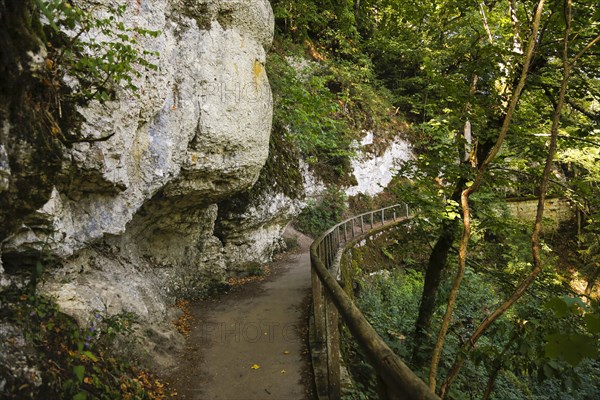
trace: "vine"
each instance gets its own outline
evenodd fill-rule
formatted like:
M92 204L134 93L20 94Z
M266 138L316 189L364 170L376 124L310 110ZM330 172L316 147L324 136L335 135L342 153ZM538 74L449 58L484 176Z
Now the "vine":
M38 18L41 30L40 35L46 45L47 53L42 71L38 73L38 77L49 92L47 108L45 113L50 133L64 142L77 142L81 138L67 139L62 133L64 124L59 122L73 105L84 105L94 100L103 103L115 99L119 88L134 95L138 95L135 79L142 77L145 71L157 70L158 66L150 60L159 53L140 48L140 39L147 37L156 38L161 32L128 25L123 22L128 5L75 4L61 0L33 0L33 19Z

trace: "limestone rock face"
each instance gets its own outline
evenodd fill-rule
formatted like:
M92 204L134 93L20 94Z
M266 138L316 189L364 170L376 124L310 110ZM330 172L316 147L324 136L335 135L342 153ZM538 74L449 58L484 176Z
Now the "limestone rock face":
M23 332L15 326L7 322L0 321L0 387L1 393L14 393L19 392L23 398L34 398L42 384L42 373L35 365L35 361L36 353L34 349L27 341Z
M274 25L271 7L268 0L146 0L142 2L118 1L127 5L126 24L160 31L158 38L140 38L142 48L159 53L150 61L158 66L157 71L144 72L134 83L139 89L136 96L125 92L119 93L118 100L104 104L94 103L78 110L83 119L81 134L87 141L63 150L62 170L45 205L23 218L24 224L1 243L5 269L43 253L52 273L43 286L46 291L57 296L62 308L84 321L94 308L112 312L133 311L150 320L165 319L169 299L186 295L199 294L223 280L226 267L223 244L214 234L219 202L248 189L254 184L267 157L272 115L272 98L265 67L265 53L272 40ZM11 169L6 160L11 157L0 142L0 192L7 190Z
M282 193L270 190L264 190L254 198L243 197L221 205L216 232L223 243L223 247L226 263L233 272L240 272L240 267L249 263L264 263L270 261L273 254L285 250L286 246L282 238L283 232L290 221L299 214L304 204L301 200L291 198Z
M52 218L54 235L45 248L62 257L66 257L107 234L121 235L142 205L159 193L163 197L182 199L190 204L207 206L231 194L251 187L266 159L272 112L270 92L264 66L266 45L272 36L273 30L269 4L265 1L174 1L156 0L144 2L142 7L129 9L131 23L162 32L158 39L145 39L144 48L161 54L154 62L160 67L156 73L149 73L137 82L139 98L124 93L122 100L101 105L94 104L80 111L85 120L82 130L85 138L98 138L113 135L109 141L77 144L68 153L64 184L38 214ZM201 27L194 17L199 8L213 10L204 18L213 17ZM247 14L251 20L244 20L245 11L239 11L238 7L255 10ZM220 23L220 14L229 16L226 27Z
M31 77L44 66L44 50L42 42L35 34L35 30L27 20L27 3L23 1L0 0L0 242L20 226L26 216L40 207L46 202L52 190L52 181L56 180L61 164L61 148L53 143L46 131L47 121L39 117L40 112L36 111L36 104L44 90L40 81Z
M345 192L349 196L354 196L358 194L364 194L373 196L383 191L391 181L399 166L413 157L413 152L409 143L405 140L401 138L394 139L385 149L381 154L375 154L370 150L374 143L374 132L366 132L360 143L354 144L358 154L351 161L352 171L357 184L353 186L346 188Z

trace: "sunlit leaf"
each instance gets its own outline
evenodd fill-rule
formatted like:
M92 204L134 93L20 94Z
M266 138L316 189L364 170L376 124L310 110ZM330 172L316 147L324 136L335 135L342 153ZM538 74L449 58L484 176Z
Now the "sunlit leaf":
M73 367L73 372L79 382L82 382L84 377L85 371L85 367L82 365L78 365Z

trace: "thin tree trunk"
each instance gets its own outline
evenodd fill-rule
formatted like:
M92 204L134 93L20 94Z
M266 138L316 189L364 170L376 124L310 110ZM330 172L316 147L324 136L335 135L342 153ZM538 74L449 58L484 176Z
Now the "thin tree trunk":
M442 231L435 244L430 255L424 281L424 286L422 294L418 317L415 325L414 338L414 344L412 358L413 365L417 368L424 366L429 358L428 352L424 350L424 343L429 336L428 332L430 328L435 308L436 295L440 285L443 271L446 267L449 252L456 237L458 225L457 220L446 220L442 227Z
M490 376L487 384L486 389L482 398L482 400L488 400L493 392L497 378L499 374L503 367L501 363L498 363L495 367Z
M446 269L449 252L456 238L458 225L458 220L444 220L441 229L441 233L432 249L425 274L424 283L418 317L415 325L412 360L413 365L417 368L423 367L429 358L429 354L425 350L423 344L429 337L429 333L435 308L436 297L441 281L442 273ZM473 150L473 141L468 118L464 130L465 147L461 162L465 164L471 162L471 154ZM464 178L458 180L450 199L458 203L461 194L465 187L466 181ZM471 96L475 95L478 79L478 75L472 74L469 92ZM469 114L470 104L465 105L465 112ZM475 164L477 157L473 157Z
M463 214L463 234L460 242L458 259L459 259L457 272L453 283L445 313L434 350L431 362L429 377L429 386L434 391L436 386L437 369L447 333L451 320L459 290L464 274L468 245L470 237L470 216L469 199L470 195L477 191L483 180L485 172L500 150L509 128L518 102L526 81L535 46L543 8L545 0L540 0L537 8L532 31L519 81L512 95L502 127L495 144L479 168L472 184L463 191L461 197L461 203ZM444 390L441 392L443 398Z
M558 99L553 115L549 148L543 174L541 179L536 218L532 235L532 248L533 268L529 275L519 284L511 296L495 310L478 326L465 345L452 366L440 390L440 395L443 399L450 386L460 371L466 359L466 355L474 346L477 341L489 327L495 321L523 296L525 292L542 270L540 236L547 189L553 164L553 160L556 153L558 132L562 108L564 103L572 66L583 53L581 52L574 58L573 62L569 64L568 55L569 36L571 28L571 0L566 0L565 33L563 44L563 77ZM586 49L592 46L587 45Z
M496 361L494 368L488 379L488 381L482 400L488 400L493 392L497 378L504 366L503 362L503 358L509 350L519 334L519 332L517 329L511 336L509 340L504 347L499 357Z

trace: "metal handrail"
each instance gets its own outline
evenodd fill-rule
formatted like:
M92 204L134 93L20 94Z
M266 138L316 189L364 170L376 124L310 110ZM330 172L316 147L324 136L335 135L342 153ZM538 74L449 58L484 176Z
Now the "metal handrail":
M363 237L376 230L384 230L410 219L408 205L399 204L354 216L330 228L314 241L310 247L313 302L313 333L314 337L313 350L324 353L326 357L326 376L322 377L326 383L327 393L319 393L319 397L330 400L339 400L341 396L339 326L339 314L355 341L360 345L378 375L380 399L396 399L439 400L438 396L394 353L369 323L337 281L339 262L338 252L354 241Z

